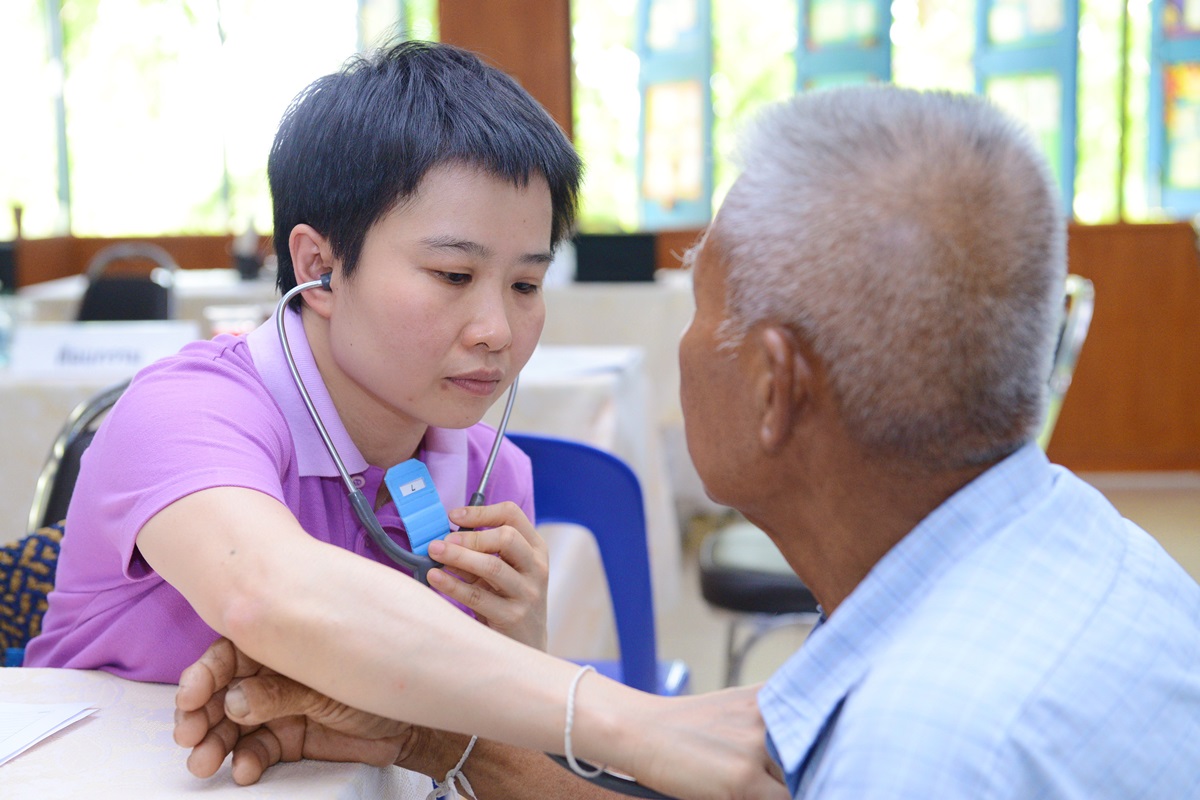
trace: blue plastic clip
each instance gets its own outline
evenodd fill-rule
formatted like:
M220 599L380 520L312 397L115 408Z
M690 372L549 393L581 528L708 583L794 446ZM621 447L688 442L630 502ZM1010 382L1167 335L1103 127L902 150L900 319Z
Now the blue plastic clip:
M408 535L412 552L427 556L429 543L450 534L450 523L427 468L422 461L411 459L392 467L385 472L384 480L404 524Z

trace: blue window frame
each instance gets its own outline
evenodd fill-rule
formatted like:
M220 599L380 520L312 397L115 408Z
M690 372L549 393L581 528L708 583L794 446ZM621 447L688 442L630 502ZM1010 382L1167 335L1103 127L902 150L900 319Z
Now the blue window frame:
M1074 195L1079 6L1077 0L977 0L975 69L976 91L987 96L1029 125L1042 146L1059 183L1065 212L1070 214Z
M712 70L711 0L639 0L637 11L636 43L640 64L641 117L639 127L638 184L640 227L649 230L706 226L712 214L712 139L713 115L710 85Z
M1195 0L1155 0L1152 4L1151 64L1149 102L1147 167L1150 201L1174 215L1188 216L1200 213L1200 3Z
M796 54L796 91L842 84L891 80L891 32L892 16L890 0L799 0L799 24Z

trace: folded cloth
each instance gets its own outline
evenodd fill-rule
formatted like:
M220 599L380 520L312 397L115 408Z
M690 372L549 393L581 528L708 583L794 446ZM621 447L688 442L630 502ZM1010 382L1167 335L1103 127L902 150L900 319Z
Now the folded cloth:
M47 596L53 588L58 556L63 533L63 522L31 532L15 543L0 548L0 647L6 651L6 665L19 665L20 656L29 640L40 633L42 620L47 608Z

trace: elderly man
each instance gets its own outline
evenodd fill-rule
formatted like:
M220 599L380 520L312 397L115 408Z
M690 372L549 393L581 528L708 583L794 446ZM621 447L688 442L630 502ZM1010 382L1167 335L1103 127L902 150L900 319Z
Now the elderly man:
M1044 161L1021 128L978 98L877 87L806 94L763 115L745 142L742 172L693 258L697 309L680 346L683 404L690 451L708 492L763 527L823 605L823 623L758 694L769 749L793 796L811 798L1180 798L1200 795L1200 587L1149 537L1067 470L1051 465L1035 445L1065 276L1064 219ZM305 710L321 698L293 684L280 700L256 692L249 721ZM623 698L630 730L646 724L641 698ZM342 728L358 735L365 716Z

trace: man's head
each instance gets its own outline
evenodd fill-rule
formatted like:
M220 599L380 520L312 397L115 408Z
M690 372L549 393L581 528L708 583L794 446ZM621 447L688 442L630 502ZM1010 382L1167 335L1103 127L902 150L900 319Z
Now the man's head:
M279 263L277 281L281 292L297 285L288 240L294 226L307 223L328 239L347 279L353 275L368 229L388 213L411 198L432 168L458 162L523 187L536 174L548 182L552 201L551 249L568 234L574 219L582 165L570 142L542 107L509 76L483 63L473 54L451 46L424 42L403 42L368 56L354 58L340 71L317 80L296 98L283 117L269 157L268 169L274 207L275 248Z
M696 416L718 416L720 404L703 396L717 377L688 382L688 348L717 350L709 358L742 358L742 340L774 325L816 364L845 430L867 456L925 471L985 465L1031 439L1040 423L1065 276L1064 220L1046 164L1023 129L979 98L941 93L922 93L890 87L862 87L804 94L767 112L750 131L742 151L743 171L727 196L699 254L697 301L702 304L702 283L716 274L720 318L702 344L684 339L685 412L690 398ZM722 419L692 420L709 430Z

